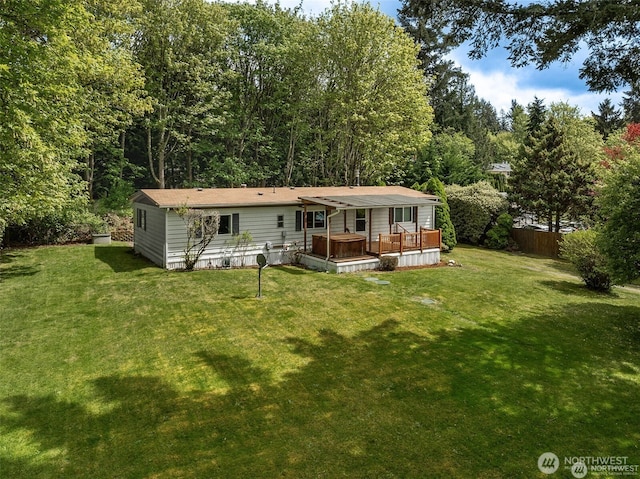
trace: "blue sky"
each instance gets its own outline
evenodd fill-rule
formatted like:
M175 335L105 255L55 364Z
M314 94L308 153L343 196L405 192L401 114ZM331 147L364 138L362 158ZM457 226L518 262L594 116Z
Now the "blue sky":
M596 94L589 92L583 80L579 79L579 69L586 52L579 52L569 64L555 64L549 69L539 71L532 67L513 69L507 59L507 52L502 49L491 50L483 60L470 60L467 55L468 49L461 47L450 55L452 60L462 67L463 71L470 75L470 82L474 85L477 96L490 102L500 114L501 110L508 111L513 98L525 106L536 97L543 99L547 106L554 102L566 102L572 106L578 106L584 115L589 115L592 111L597 112L599 103L609 97L618 108L622 98L622 91L609 94ZM279 0L282 7L294 7L301 4L304 13L312 15L321 13L330 6L332 0ZM371 4L393 18L396 18L397 10L401 5L401 0L370 0Z

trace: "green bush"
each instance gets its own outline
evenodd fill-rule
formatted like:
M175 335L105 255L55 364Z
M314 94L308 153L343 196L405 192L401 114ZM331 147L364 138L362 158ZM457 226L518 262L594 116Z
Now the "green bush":
M442 242L448 251L452 250L457 244L456 232L450 216L450 208L448 203L444 185L438 178L433 177L419 190L439 196L442 206L435 208L435 228L442 230Z
M398 257L394 256L381 256L380 259L379 271L393 271L397 268L398 262Z
M7 228L5 242L12 244L35 245L52 244L61 244L90 241L92 232L104 232L109 227L100 216L86 210L67 210L35 218L22 225L13 225Z
M611 286L611 277L606 268L606 262L605 258L599 250L597 246L598 234L595 230L587 230L585 231L579 231L566 235L560 245L560 256L573 264L588 288L593 290L604 291L608 291Z
M487 230L500 214L505 213L508 208L508 202L501 194L486 181L482 181L471 185L463 187L456 185L450 185L445 188L450 209L452 222L454 226L458 241L473 244L480 244Z
M497 219L496 223L487 233L485 243L488 248L497 250L504 249L509 245L509 240L513 222L512 216L507 213L502 213Z

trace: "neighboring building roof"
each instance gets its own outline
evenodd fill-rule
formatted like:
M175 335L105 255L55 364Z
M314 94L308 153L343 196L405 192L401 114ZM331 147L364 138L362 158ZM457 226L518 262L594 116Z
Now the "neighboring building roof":
M490 173L494 173L498 174L499 173L503 174L512 172L511 166L508 162L505 162L501 163L492 163L489 168L488 170Z
M260 188L162 189L141 189L132 198L132 202L147 204L163 208L178 208L184 206L195 208L214 208L248 206L301 205L303 201L343 209L365 208L390 206L407 206L439 203L438 197L400 186L360 186L358 187L311 187L277 188L270 187Z

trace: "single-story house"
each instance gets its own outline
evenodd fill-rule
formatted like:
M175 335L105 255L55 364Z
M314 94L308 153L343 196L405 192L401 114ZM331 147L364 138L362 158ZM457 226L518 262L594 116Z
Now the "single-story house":
M280 188L142 189L132 197L134 212L134 250L163 268L179 269L184 267L184 251L187 238L187 226L176 211L184 206L220 214L219 232L201 256L195 268L213 268L256 265L257 254L265 254L269 265L299 262L315 269L339 272L378 268L381 256L391 255L398 257L398 266L437 264L440 259L440 231L434 229L434 208L440 204L437 197L399 186L358 187L302 187Z

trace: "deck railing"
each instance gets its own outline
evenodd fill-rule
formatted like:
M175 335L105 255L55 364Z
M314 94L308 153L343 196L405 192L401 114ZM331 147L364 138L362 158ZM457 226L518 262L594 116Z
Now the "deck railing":
M432 230L422 229L418 232L404 232L388 234L379 234L378 243L378 254L381 255L387 253L398 252L401 254L406 251L410 251L439 248L441 244L441 230Z

